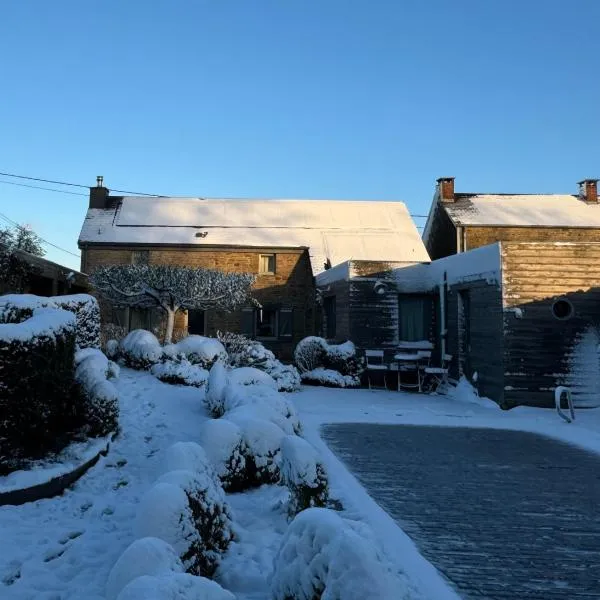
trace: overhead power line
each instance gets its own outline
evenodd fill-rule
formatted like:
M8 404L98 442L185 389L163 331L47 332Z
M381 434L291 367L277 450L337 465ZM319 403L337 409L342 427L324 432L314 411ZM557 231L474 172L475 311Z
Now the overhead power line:
M61 193L65 194L83 196L87 196L87 194L80 192L74 192L66 190L62 190L54 188L49 188L45 187L21 183L8 181L4 180L0 180L0 184L4 184L42 190Z

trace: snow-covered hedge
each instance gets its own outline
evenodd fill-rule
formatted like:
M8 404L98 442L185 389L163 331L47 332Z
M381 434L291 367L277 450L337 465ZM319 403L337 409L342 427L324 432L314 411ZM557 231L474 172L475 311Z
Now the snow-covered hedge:
M277 389L277 385L274 380L269 374L254 367L242 367L234 369L228 373L228 382L241 385L261 385L269 387L275 390Z
M226 350L222 343L218 339L206 337L198 335L189 335L174 345L177 353L182 353L192 363L200 366L205 369L209 369L219 360L224 362L228 359Z
M166 450L163 462L163 472L166 473L173 471L189 471L196 474L200 477L207 477L216 482L218 481L213 465L205 451L200 445L194 442L178 442L173 444Z
M338 345L329 344L324 338L309 336L298 343L294 355L296 365L300 371L302 381L306 383L334 387L356 387L360 385L365 366L363 358L357 355L356 348L353 343L349 341Z
M407 597L408 590L403 589L405 584L393 570L383 555L373 534L366 526L343 518L333 511L322 508L310 508L299 513L289 525L274 563L274 569L271 579L271 587L274 600L312 600L324 598L335 600L363 600L368 597L380 600L396 600Z
M186 385L196 387L201 387L206 384L209 376L209 372L197 365L192 364L186 358L177 358L173 360L169 360L156 364L151 367L151 373L157 378L165 383Z
M35 308L23 321L0 324L0 474L4 474L18 467L22 460L29 458L39 458L52 450L58 450L68 442L75 429L79 396L76 392L74 378L74 362L76 323L75 314L60 309L50 308Z
M289 512L292 517L304 510L313 507L326 507L328 500L328 481L325 468L315 448L302 438L293 435L285 437L282 444L281 463L281 482L288 487L290 491Z
M223 415L224 411L224 394L228 379L227 371L225 366L221 361L217 361L210 370L209 375L206 394L204 400L206 407L213 417L217 418Z
M119 356L120 350L119 346L119 342L115 339L110 339L106 342L104 350L107 357L112 360L116 360Z
M98 348L86 348L77 352L75 356L75 379L79 386L82 396L82 415L88 435L93 436L101 436L118 430L119 407L117 390L110 380L119 376L119 367L105 356Z
M179 558L171 545L160 539L153 537L144 537L133 542L121 555L110 571L106 586L106 600L116 600L123 589L132 581L141 576L158 576L184 572L184 568Z
M120 353L126 365L135 369L148 369L153 365L159 362L163 355L163 350L157 338L150 332L142 329L138 329L130 332L120 343Z
M40 308L59 308L75 314L76 320L76 343L79 348L100 347L100 312L97 300L89 294L80 294L49 297L45 297L28 294L8 294L0 297L0 323L18 323L31 316L34 310Z
M145 575L137 578L127 585L119 595L117 600L235 600L234 596L229 591L225 590L215 582L205 578L182 573L169 574L171 575L153 576Z
M191 512L195 529L200 539L200 543L195 543L193 555L187 557L193 561L192 565L187 568L188 572L197 575L212 576L218 566L221 557L227 549L233 537L230 511L225 499L225 495L222 487L210 473L200 474L196 472L181 470L168 472L159 478L158 483L165 483L179 486L186 494ZM185 563L186 556L181 556Z

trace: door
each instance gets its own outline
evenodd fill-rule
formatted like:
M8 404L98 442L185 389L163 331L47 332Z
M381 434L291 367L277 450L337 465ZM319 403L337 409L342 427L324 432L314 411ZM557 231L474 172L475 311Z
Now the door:
M205 311L201 310L188 310L188 332L190 335L194 334L201 335L205 335Z
M471 361L471 311L470 294L469 290L460 290L458 294L458 325L459 373L461 375L465 375L469 380L472 376Z

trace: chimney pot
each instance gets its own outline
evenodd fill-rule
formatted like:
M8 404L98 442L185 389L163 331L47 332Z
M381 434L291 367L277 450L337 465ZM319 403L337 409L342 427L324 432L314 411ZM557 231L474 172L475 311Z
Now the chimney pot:
M579 186L579 194L582 200L592 203L598 203L598 194L597 187L598 179L585 179L577 183Z
M437 184L439 195L441 201L447 203L451 203L455 202L455 196L454 185L455 177L443 177L437 179Z
M97 187L103 187L103 176L97 176Z
M97 185L94 187L90 187L89 204L89 208L103 209L108 208L109 202L109 190L103 186L103 176L97 176Z

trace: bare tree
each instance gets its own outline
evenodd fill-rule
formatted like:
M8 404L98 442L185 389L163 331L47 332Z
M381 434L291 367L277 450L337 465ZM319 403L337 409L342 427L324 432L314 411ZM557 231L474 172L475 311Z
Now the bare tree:
M136 264L137 265L118 265L101 267L94 271L90 277L90 281L100 295L116 306L124 307L151 308L157 307L166 313L167 321L164 343L170 343L172 339L175 316L179 310L200 309L200 310L217 309L231 311L247 303L258 304L249 294L255 279L254 275L243 273L227 273L215 270L166 265L158 265Z

